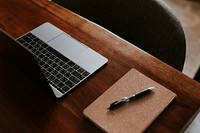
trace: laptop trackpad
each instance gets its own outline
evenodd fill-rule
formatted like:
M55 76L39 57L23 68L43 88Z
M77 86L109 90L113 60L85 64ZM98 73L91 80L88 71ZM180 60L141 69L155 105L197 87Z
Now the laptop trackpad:
M82 44L68 35L63 33L63 34L60 35L54 39L48 42L48 44L56 50L63 54L65 56L70 58L71 59L75 58L77 56L83 52L83 51L87 50L87 47Z

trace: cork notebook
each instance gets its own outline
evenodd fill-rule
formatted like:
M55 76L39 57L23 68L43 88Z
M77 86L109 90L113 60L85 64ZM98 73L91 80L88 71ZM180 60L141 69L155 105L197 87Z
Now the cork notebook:
M159 115L169 104L176 96L176 94L168 89L149 78L138 71L134 69L132 69L120 79L98 98L84 110L84 116L94 123L97 126L105 132L114 133L120 133L124 132L129 133L140 133L145 131L148 127ZM113 102L120 99L125 96L129 96L153 85L155 89L147 95L143 97L133 101L113 110L108 110L109 105Z

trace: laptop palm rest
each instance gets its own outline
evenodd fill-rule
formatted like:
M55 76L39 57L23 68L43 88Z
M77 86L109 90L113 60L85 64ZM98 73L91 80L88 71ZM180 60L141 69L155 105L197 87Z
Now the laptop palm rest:
M76 63L81 66L86 70L91 73L95 71L98 67L106 63L107 61L107 59L106 59L102 56L88 47L74 39L70 36L64 33L63 33L47 43L56 50L63 55Z
M80 44L80 43L69 36L63 33L63 34L60 35L54 39L47 43L56 50L63 54L65 56L71 59L75 58L76 56L80 55L80 53L86 50L87 50L87 48Z

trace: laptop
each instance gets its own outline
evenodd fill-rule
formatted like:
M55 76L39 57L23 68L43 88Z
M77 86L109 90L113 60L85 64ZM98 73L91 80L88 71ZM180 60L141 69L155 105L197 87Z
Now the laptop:
M6 38L8 44L0 46L0 52L14 64L28 75L33 77L37 76L36 80L44 84L48 84L51 88L58 99L66 94L87 78L101 67L108 62L108 59L101 55L82 43L78 41L66 33L50 23L46 22L38 27L23 35L18 38L14 41L10 36L3 32L0 33L6 36L1 38L5 41ZM42 77L45 77L46 81L44 82Z

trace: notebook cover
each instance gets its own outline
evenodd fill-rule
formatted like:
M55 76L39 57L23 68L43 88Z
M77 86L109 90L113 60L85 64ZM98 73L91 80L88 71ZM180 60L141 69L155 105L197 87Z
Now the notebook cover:
M124 132L129 133L139 133L144 132L147 128L159 115L169 104L176 96L176 94L168 89L149 78L138 71L134 69L132 69L126 74L106 91L98 98L84 110L84 116L93 122L97 126L105 132L116 133L120 133ZM133 95L133 94L151 86L154 86L155 88L151 93L143 97L131 102L111 111L107 109L111 103L122 98L122 97L127 96Z

